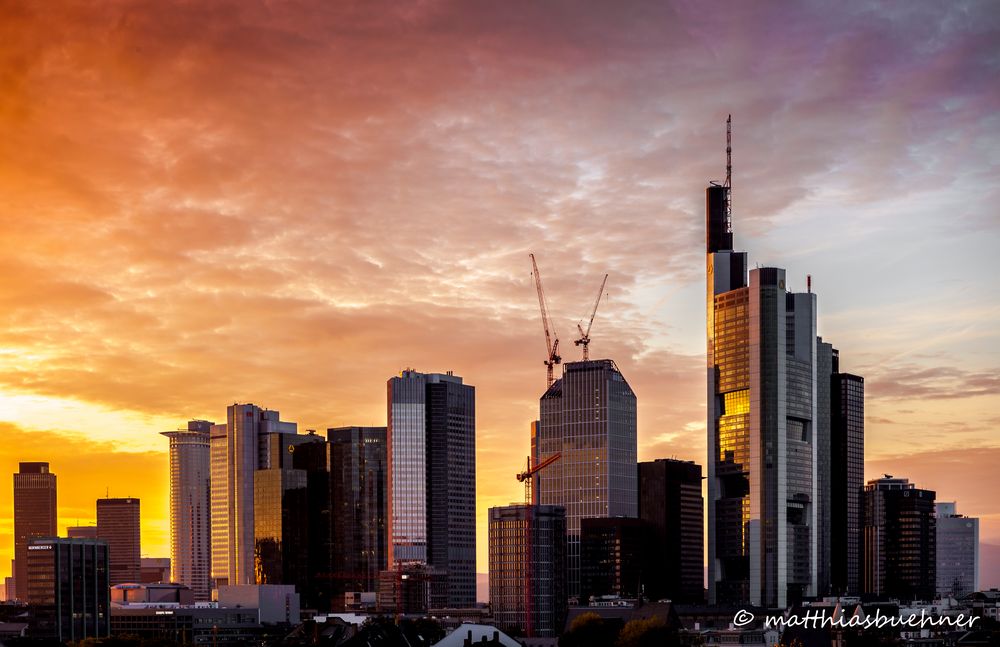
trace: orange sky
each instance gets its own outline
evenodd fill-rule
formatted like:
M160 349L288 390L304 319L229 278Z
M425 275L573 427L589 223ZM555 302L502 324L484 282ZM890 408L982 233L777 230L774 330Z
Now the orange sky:
M808 273L819 296L820 333L840 349L844 368L868 378L868 473L907 476L982 519L982 541L1000 544L1000 477L1000 298L994 256L1000 237L996 65L1000 26L987 7L910 3L882 13L855 7L727 6L724 12L684 3L413 3L66 3L0 6L0 475L14 472L18 460L48 460L59 479L60 527L94 520L94 500L105 493L142 497L144 555L167 555L166 440L157 434L194 418L223 421L227 403L246 400L276 409L303 429L385 422L385 380L403 368L455 372L477 387L478 432L479 570L486 567L485 510L523 496L514 476L528 451L527 430L544 383L544 346L527 254L536 252L567 360L578 357L570 332L587 314L603 272L612 275L593 330L592 355L615 359L638 395L639 456L705 460L703 188L724 173L723 121L734 113L734 221L737 243L756 262L787 267L791 289L803 290ZM0 491L0 575L9 572L12 524L10 480Z

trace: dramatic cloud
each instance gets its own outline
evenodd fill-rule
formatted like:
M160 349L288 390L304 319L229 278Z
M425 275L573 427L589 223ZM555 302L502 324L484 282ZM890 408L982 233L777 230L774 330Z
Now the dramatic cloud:
M537 253L566 359L576 358L575 323L586 317L603 272L612 274L593 330L593 354L614 358L639 395L640 456L705 460L703 187L724 176L724 120L734 114L734 230L753 261L788 267L790 286L803 288L809 272L820 295L821 333L839 346L844 366L868 377L871 456L947 448L977 461L975 447L996 447L997 382L1000 293L992 258L1000 241L998 139L1000 13L978 3L740 5L683 3L241 2L0 3L0 400L0 416L23 429L18 441L53 428L96 443L116 466L166 449L157 432L195 417L219 420L236 399L271 406L304 428L385 423L385 380L406 366L428 371L452 369L477 387L480 569L485 569L485 507L521 497L513 475L524 459L544 377L544 350L527 253ZM143 541L163 554L165 517L151 518ZM107 478L66 463L59 482ZM161 480L140 482L134 494L162 501ZM3 448L10 464L23 452L8 441Z

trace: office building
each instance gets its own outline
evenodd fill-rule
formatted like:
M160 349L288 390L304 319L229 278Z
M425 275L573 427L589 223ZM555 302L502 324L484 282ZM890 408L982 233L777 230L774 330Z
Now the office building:
M515 631L525 636L556 637L563 632L567 604L565 574L566 523L564 510L561 506L512 504L508 506L489 508L489 600L495 626L507 632Z
M107 543L109 559L109 577L112 585L131 583L138 583L140 579L141 554L140 537L140 500L136 498L106 498L97 500L97 536Z
M959 599L980 590L979 581L979 519L967 517L957 513L956 502L936 502L936 591L938 596Z
M297 433L296 423L281 421L279 412L264 409L252 404L233 404L227 408L227 423L210 426L211 504L210 508L212 557L212 577L216 585L251 585L256 583L254 553L254 473L259 469L268 469L267 435L273 433Z
M647 583L655 581L658 569L655 563L657 555L662 549L656 546L652 524L639 518L615 517L611 518L584 518L581 522L580 548L581 552L581 604L592 603L603 597L637 600L644 598Z
M110 633L110 591L108 547L103 540L56 538L32 538L26 547L26 566L27 602L33 609L31 636L38 638L54 638L62 642L104 637Z
M375 594L378 589L378 573L387 569L386 523L387 481L387 456L386 427L344 427L328 429L327 434L331 455L330 481L331 485L333 570L332 608L342 610L346 608L348 594L353 599L362 593Z
M667 459L638 463L639 495L639 517L651 526L657 549L650 562L652 573L643 581L646 597L651 601L668 599L676 603L700 604L704 602L704 565L702 473L701 466L693 462Z
M934 599L936 588L936 539L935 492L916 488L908 479L888 476L869 481L864 490L862 505L862 593L908 601Z
M188 421L187 429L162 432L169 440L170 488L170 519L171 573L168 580L188 586L198 601L206 601L211 599L211 559L210 494L211 490L210 433L214 423L201 420Z
M540 419L537 426L537 452L542 461L559 452L560 459L537 474L533 485L538 488L538 500L541 504L562 506L566 510L567 533L567 595L571 600L580 596L580 544L581 520L585 518L620 516L636 517L638 513L637 496L637 451L636 396L618 368L611 359L563 363L563 375L549 387L540 400Z
M387 383L388 545L388 564L391 571L404 564L423 564L444 577L446 583L431 586L430 603L433 608L467 608L475 605L475 568L476 552L475 517L475 389L453 374L425 374L407 369Z
M140 558L140 584L172 584L171 573L171 562L170 558L160 557L162 558ZM189 587L181 583L173 583L179 586L184 586L187 590L194 591Z
M52 537L57 535L57 510L56 475L50 472L48 462L21 462L17 473L13 475L14 493L13 500L14 522L14 568L13 572L16 598L23 601L27 598L27 546L33 537Z
M747 253L734 251L731 224L730 180L722 186L713 183L706 191L708 444L708 536L709 603L782 607L818 593L819 560L817 490L818 447L816 297L811 291L796 294L787 290L785 270L772 267L753 269L747 277Z
M330 537L329 485L326 459L328 446L322 437L314 434L270 433L265 441L269 457L266 462L271 467L254 471L254 537L255 583L259 585L292 585L299 592L307 608L328 612Z
M835 595L857 595L860 591L861 534L861 499L864 486L864 377L839 371L839 354L834 350L831 380L830 476L830 508L831 512L830 533L830 592Z

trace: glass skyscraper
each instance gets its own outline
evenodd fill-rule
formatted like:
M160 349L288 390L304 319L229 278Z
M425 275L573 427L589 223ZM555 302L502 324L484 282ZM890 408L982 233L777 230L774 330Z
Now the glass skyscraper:
M210 470L209 435L213 422L196 420L188 422L187 429L161 433L170 439L169 459L170 463L170 495L171 581L183 584L191 588L197 601L208 601L211 596L210 497Z
M613 361L603 359L563 364L563 375L552 384L540 399L540 419L535 427L538 460L543 460L560 451L562 458L535 475L539 504L564 506L566 513L567 537L567 594L571 598L580 596L580 544L581 520L585 518L620 516L636 517L638 513L637 496L637 451L636 396Z
M475 577L475 389L453 374L426 374L407 369L387 382L388 538L388 568L395 569L407 564L425 564L439 575L432 582L429 604L432 608L473 606L476 600Z
M979 519L958 515L955 502L937 502L936 507L936 565L937 595L941 597L951 596L956 599L960 599L969 594L980 590L979 583Z
M706 192L708 447L708 534L709 603L781 607L817 593L819 572L818 511L818 427L816 295L787 291L785 270L766 266L747 272L747 253L733 251L729 214L729 186L711 185Z

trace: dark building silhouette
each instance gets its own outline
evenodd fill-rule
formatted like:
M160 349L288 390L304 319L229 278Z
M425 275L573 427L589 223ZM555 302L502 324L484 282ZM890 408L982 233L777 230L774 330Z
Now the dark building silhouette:
M28 594L27 561L27 547L30 540L35 537L52 537L57 535L57 508L56 475L50 472L48 462L21 462L17 473L13 475L14 489L13 505L14 511L14 554L15 559L13 571L16 597L21 600L25 600Z
M702 472L700 465L690 461L660 459L638 464L639 492L639 517L651 525L657 549L650 563L652 570L644 585L647 598L651 600L669 599L676 603L704 603L704 573Z
M77 641L91 637L100 638L110 634L110 591L108 546L103 540L56 538L32 538L26 547L26 565L27 603L34 609L30 630L33 638L54 638L60 641Z
M560 506L515 504L489 509L489 575L490 605L495 625L504 631L516 631L529 636L554 637L562 633L567 604L565 576L566 521L564 509Z
M294 585L304 606L324 612L329 610L330 530L329 481L327 467L328 445L322 437L314 434L269 433L265 440L268 457L266 463L271 467L254 471L254 562L256 583Z
M581 520L585 518L637 516L637 451L636 396L614 361L607 359L563 363L563 373L540 398L540 419L535 427L536 464L559 452L562 458L535 475L532 486L538 490L537 501L542 504L563 506L566 511L567 533L567 594L571 599L581 595Z
M343 427L327 429L327 434L331 455L330 484L332 515L332 556L331 591L333 608L340 610L346 607L345 597L346 593L373 593L378 591L378 573L387 569L386 522L387 482L386 427Z
M648 583L656 578L658 569L655 563L661 549L656 546L653 526L648 522L638 518L614 517L610 518L586 518L581 521L580 547L581 555L581 585L580 602L585 605L589 599L602 596L615 596L623 598L636 599L642 595Z
M839 356L834 352L834 372L831 379L830 474L830 559L831 563L830 574L831 592L838 595L857 595L860 591L861 535L861 500L864 483L864 377L839 372Z
M109 578L112 585L141 582L140 509L140 498L105 498L98 499L96 504L97 524L97 536L107 543L109 559Z
M864 490L862 510L863 514L862 594L895 598L905 601L934 599L936 588L936 528L934 491L918 489L905 478L886 477L869 481Z
M476 603L475 468L475 389L453 374L424 374L408 369L387 382L388 552L388 570L396 570L403 565L422 564L434 573L430 586L431 608L470 608Z

